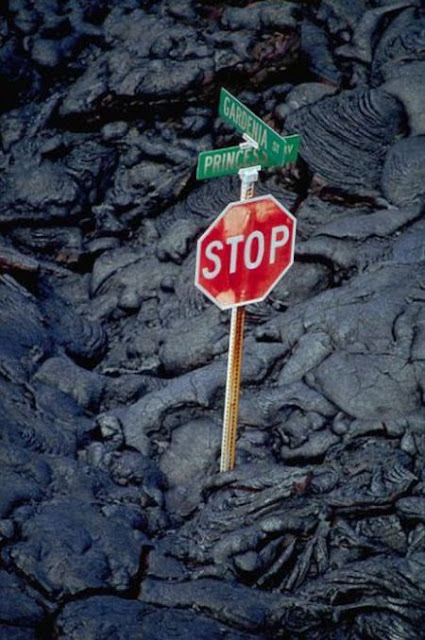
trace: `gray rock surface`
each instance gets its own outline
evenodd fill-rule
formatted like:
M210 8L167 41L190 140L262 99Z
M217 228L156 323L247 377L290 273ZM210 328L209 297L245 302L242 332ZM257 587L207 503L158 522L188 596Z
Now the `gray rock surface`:
M130 637L136 640L160 640L166 634L170 637L183 640L189 632L201 640L240 640L251 637L236 631L224 629L222 625L203 615L189 612L175 608L166 609L162 608L158 609L150 605L132 600L119 599L113 596L95 596L82 602L76 602L66 605L58 620L58 638L66 638L82 640L106 639L113 636L119 640L125 640ZM102 620L101 627L98 620Z
M425 12L419 0L282 1L106 0L7 0L0 8L0 610L0 640L164 640L189 637L210 640L422 640L425 617L425 409L425 275L423 61ZM297 216L296 262L263 303L247 307L236 467L232 472L218 474L230 313L220 311L194 287L196 240L228 203L240 199L237 176L195 182L197 153L239 143L241 138L217 117L218 94L223 85L280 133L301 133L300 157L294 165L262 171L254 193L274 195Z

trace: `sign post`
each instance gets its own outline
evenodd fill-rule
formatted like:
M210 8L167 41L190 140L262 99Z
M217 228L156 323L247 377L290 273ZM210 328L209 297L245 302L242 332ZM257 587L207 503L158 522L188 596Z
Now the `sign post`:
M242 362L243 337L245 318L245 307L241 306L236 308L232 309L231 318L226 386L226 390L223 421L220 472L232 470L235 466L236 450L237 427L239 404L239 396Z
M231 317L220 467L221 472L232 470L235 464L237 427L242 360L245 305L263 300L293 263L296 221L293 215L271 195L254 197L254 186L260 170L264 167L280 165L295 161L300 143L300 135L294 135L283 138L223 88L220 97L219 114L242 134L245 141L236 147L200 153L198 161L197 178L202 179L237 173L241 180L240 201L229 204L198 240L195 285L216 304L222 309L231 309Z
M245 318L245 305L232 308L230 329L225 401L223 422L220 472L230 471L235 467L236 451L237 426L239 407L239 397L242 363L243 341ZM254 196L254 186L258 178L258 170L261 168L256 166L248 169L240 169L239 174L241 181L240 201L245 201Z

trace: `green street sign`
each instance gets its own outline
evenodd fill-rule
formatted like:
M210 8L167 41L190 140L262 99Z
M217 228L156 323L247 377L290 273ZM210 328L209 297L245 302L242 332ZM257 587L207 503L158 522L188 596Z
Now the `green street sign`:
M285 138L276 133L273 129L251 111L225 89L221 87L219 106L219 114L227 123L231 125L238 131L248 135L257 142L260 148L266 152L271 162L275 165L281 165L289 161L284 157L288 154L285 149Z
M252 166L261 166L262 168L276 166L276 162L274 157L269 155L267 151L262 149L255 149L251 147L243 148L239 146L235 146L225 148L202 152L198 155L198 160L196 178L201 179L213 178L238 173L239 169ZM283 161L278 164L287 164L296 160L300 142L300 136L296 134L281 139L283 142Z

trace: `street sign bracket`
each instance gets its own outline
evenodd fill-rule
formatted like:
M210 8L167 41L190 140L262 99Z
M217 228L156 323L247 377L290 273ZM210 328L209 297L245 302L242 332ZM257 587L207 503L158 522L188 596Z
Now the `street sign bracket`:
M241 149L245 149L250 148L257 149L259 148L259 144L250 136L246 133L243 133L242 136L244 140L244 142L240 143L239 146Z
M261 170L261 165L246 167L239 170L238 174L241 181L241 192L242 194L241 199L246 199L245 191L249 185L253 185L258 179L259 175L259 171Z

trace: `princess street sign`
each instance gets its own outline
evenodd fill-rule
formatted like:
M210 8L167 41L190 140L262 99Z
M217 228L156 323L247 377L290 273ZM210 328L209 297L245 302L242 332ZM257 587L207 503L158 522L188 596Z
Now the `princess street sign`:
M251 166L259 165L263 168L277 166L274 158L269 156L268 152L262 149L255 149L251 147L245 148L238 146L235 146L202 152L198 156L196 179L203 179L212 178L239 173L239 169ZM284 161L280 164L285 164L296 161L300 140L300 136L296 134L282 138L284 145Z

